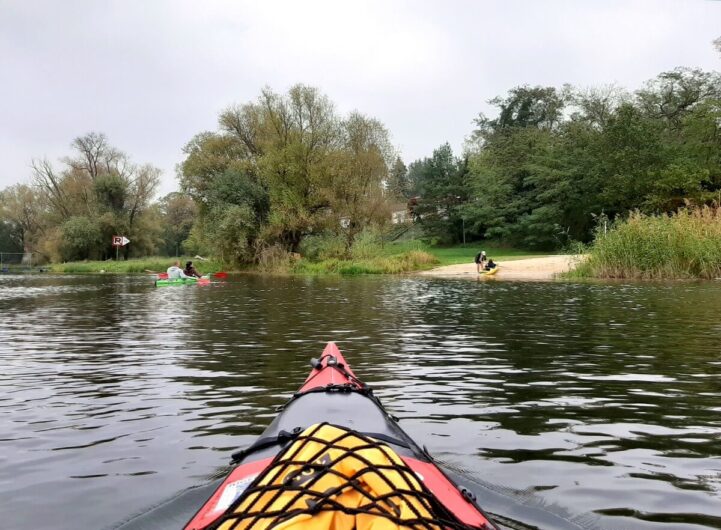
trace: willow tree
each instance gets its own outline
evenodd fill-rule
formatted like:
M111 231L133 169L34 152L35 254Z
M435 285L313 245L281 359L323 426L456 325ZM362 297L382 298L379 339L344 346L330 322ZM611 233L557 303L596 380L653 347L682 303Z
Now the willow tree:
M268 190L270 205L267 232L295 252L304 234L323 222L326 209L330 206L325 189L332 176L331 155L340 147L341 133L340 122L329 99L314 88L296 84L286 95L279 95L268 89L263 90L258 101L227 109L220 116L221 130L235 137L244 147L248 157L253 160L261 180Z
M358 113L353 113L341 124L342 134L341 145L333 157L333 168L330 179L324 187L333 216L337 221L334 225L344 238L348 252L357 235L367 227L373 225L382 225L390 219L389 204L384 193L383 183L388 178L390 166L393 160L394 152L389 139L388 131L378 120L364 116Z
M257 100L228 108L219 115L219 132L206 132L196 136L186 148L187 157L181 166L181 184L200 206L200 217L191 239L197 242L212 241L217 251L243 262L252 259L251 254L267 246L278 245L291 252L296 252L304 236L338 228L341 217L349 229L346 235L349 241L381 211L377 206L382 202L381 183L387 176L390 150L387 132L378 121L354 113L345 119L337 114L331 101L316 88L296 84L284 95L265 88Z

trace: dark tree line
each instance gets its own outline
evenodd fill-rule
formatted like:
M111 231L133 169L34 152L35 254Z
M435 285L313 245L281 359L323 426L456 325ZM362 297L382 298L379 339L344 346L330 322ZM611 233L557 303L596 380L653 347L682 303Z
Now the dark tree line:
M721 191L721 77L715 72L681 68L661 74L633 94L614 87L586 90L569 88L519 86L489 102L497 108L495 117L479 116L463 157L454 157L447 143L435 150L431 157L411 163L404 178L406 196L419 196L416 212L428 235L449 243L461 241L464 226L467 237L495 239L526 248L554 249L573 241L590 241L597 216L619 217L635 209L647 213L671 212L687 204L706 204L719 200Z

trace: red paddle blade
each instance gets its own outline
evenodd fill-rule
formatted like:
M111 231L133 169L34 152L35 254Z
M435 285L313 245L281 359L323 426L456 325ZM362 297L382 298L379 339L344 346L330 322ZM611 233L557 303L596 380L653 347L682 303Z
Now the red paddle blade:
M225 272L217 272L213 274L214 277L220 279L226 279L227 277L227 273Z
M158 279L168 279L168 274L166 273L158 273Z

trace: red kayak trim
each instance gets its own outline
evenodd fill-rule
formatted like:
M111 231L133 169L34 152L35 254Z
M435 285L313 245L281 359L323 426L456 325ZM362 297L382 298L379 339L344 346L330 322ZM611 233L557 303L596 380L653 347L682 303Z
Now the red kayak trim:
M298 392L303 393L317 388L321 388L330 385L344 385L349 384L359 389L364 386L351 370L335 343L329 342L326 346L319 360L311 360L313 368L303 385Z

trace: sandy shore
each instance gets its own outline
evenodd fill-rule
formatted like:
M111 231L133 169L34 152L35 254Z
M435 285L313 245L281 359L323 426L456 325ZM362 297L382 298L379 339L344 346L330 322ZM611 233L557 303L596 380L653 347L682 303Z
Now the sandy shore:
M552 255L554 256L505 261L499 262L499 272L488 279L507 280L552 280L557 274L568 271L572 268L578 257L569 255ZM475 263L470 263L440 267L419 273L425 276L452 278L485 278L477 273Z

